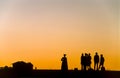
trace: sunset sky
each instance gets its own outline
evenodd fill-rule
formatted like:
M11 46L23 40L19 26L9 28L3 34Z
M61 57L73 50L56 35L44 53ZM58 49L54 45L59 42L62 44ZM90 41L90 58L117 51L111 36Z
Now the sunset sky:
M80 69L80 57L82 53L91 53L92 57L92 68L93 66L93 57L96 51L100 54L103 54L105 58L105 65L106 69L111 70L120 70L120 48L119 50L120 44L120 4L119 0L0 0L0 67L5 66L5 65L12 66L12 63L23 60L27 62L31 62L35 65L33 66L42 69L60 69L61 67L61 59L64 53L68 54L67 55L68 61L69 66L68 64L69 69L73 69L76 67Z

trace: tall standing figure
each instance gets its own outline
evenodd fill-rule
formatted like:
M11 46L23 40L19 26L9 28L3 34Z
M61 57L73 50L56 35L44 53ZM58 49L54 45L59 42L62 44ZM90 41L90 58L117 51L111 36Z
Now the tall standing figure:
M105 59L104 60L103 54L101 54L100 59L100 63L99 68L102 67L104 67L104 63Z
M89 52L88 59L88 64L90 70L91 68L91 58L92 60L91 55Z
M99 56L97 52L96 53L94 57L94 70L98 69L96 70L98 70L99 58Z
M65 53L61 60L62 62L61 70L66 71L68 70L68 67L66 54Z
M84 70L84 66L85 60L84 59L85 57L83 53L82 54L80 60L81 58L81 70Z
M84 62L84 70L86 71L88 64L88 55L89 54L85 53Z

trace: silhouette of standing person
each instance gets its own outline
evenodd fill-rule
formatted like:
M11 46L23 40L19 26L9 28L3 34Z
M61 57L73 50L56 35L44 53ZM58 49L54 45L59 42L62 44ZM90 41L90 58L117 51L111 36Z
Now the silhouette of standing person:
M84 70L84 56L82 52L81 61L81 70Z
M91 68L91 59L92 59L90 54L89 52L88 59L88 64L90 70Z
M105 59L104 60L103 54L101 54L100 61L99 69L101 66L104 67L104 63Z
M99 57L98 53L96 52L95 56L94 57L94 70L98 69L96 70L98 70Z
M88 65L88 55L89 54L85 53L84 60L84 68L85 72Z
M61 60L62 62L61 70L66 71L68 70L68 67L66 54L64 54L64 58L63 56Z

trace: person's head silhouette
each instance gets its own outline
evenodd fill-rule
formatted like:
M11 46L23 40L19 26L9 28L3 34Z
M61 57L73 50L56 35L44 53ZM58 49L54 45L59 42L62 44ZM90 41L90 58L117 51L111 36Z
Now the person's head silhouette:
M103 54L101 54L101 57L103 57Z
M97 51L95 54L98 55Z
M66 57L66 54L64 54L64 57Z
M87 53L85 53L85 56L87 56Z
M89 57L91 55L89 52Z
M84 56L83 52L82 55L83 56Z

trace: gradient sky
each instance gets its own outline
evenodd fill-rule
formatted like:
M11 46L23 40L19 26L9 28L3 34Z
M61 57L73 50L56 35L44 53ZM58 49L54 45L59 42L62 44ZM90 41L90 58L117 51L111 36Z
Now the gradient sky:
M0 0L0 66L4 66L6 65L11 66L13 62L19 61L23 60L27 62L32 62L34 65L34 67L38 67L40 69L60 69L61 67L61 58L63 55L63 53L66 53L68 58L69 69L74 69L74 67L78 67L80 70L80 59L81 53L85 53L86 52L91 53L92 57L92 61L94 55L96 51L100 54L104 54L105 59L105 63L106 69L111 70L120 70L120 48L119 50L120 44L120 19L119 21L120 4L119 0ZM92 63L92 68L93 66L93 61Z

